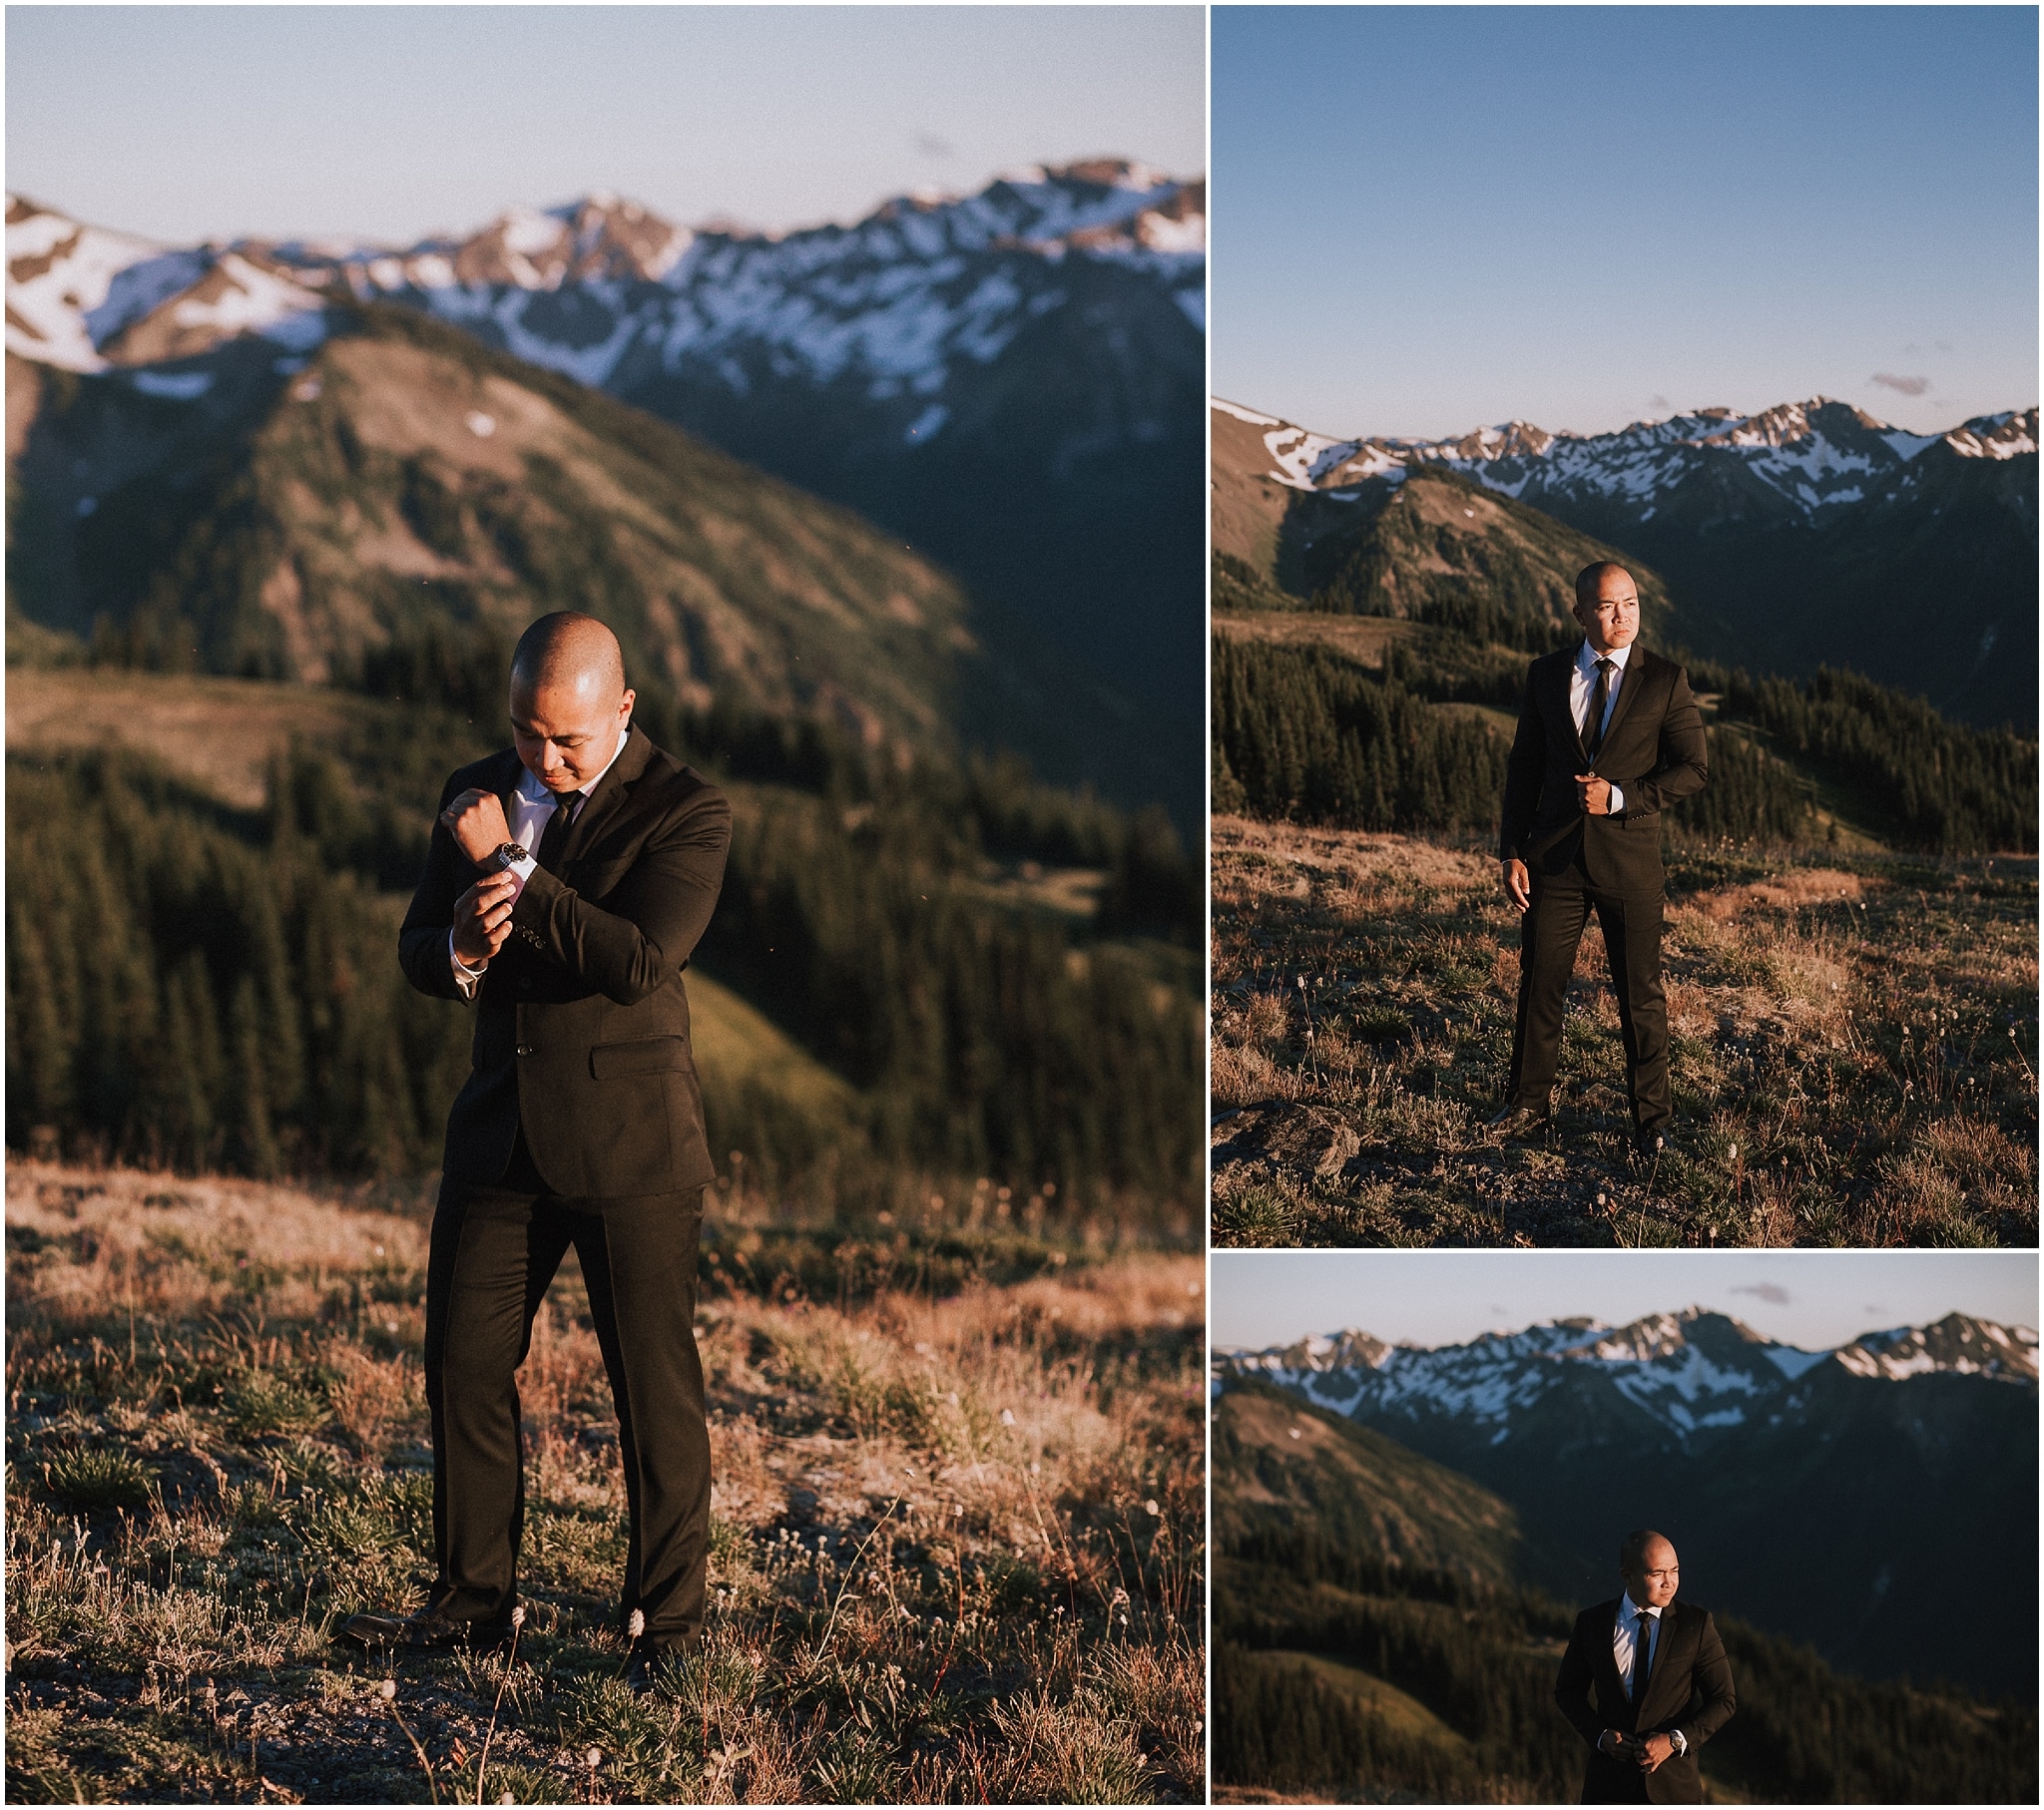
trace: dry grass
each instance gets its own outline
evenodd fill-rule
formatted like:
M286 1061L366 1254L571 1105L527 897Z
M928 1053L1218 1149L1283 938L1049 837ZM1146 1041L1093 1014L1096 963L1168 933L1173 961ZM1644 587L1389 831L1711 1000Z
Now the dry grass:
M699 1331L710 1388L715 1473L711 1618L701 1659L646 1698L623 1688L624 1644L609 1628L624 1556L623 1492L607 1386L572 1259L542 1317L522 1380L529 1454L524 1628L516 1664L468 1655L387 1666L329 1641L347 1613L420 1601L430 1574L430 1473L421 1384L425 1230L419 1219L258 1185L21 1163L9 1168L8 1794L14 1798L369 1802L448 1797L543 1801L1186 1801L1202 1794L1202 1264L1189 1256L1102 1257L1012 1239L983 1263L939 1263L902 1234L880 1252L742 1230L707 1253Z
M1818 867L1719 854L1672 855L1665 947L1678 1133L1657 1165L1630 1155L1622 1053L1599 933L1584 936L1564 1039L1554 1127L1543 1144L1496 1146L1482 1124L1503 1103L1518 973L1518 930L1488 853L1410 838L1219 819L1214 827L1214 1229L1217 1244L2034 1244L2037 1232L2036 1128L2037 896L2035 860L1949 865L1859 856Z

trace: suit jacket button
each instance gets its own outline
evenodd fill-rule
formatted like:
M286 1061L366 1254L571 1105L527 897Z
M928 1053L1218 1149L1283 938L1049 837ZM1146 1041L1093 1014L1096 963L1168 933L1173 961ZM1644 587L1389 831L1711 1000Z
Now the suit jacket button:
M515 1054L520 1057L527 1057L533 1055L535 1050L530 1046L520 1045L516 1047Z

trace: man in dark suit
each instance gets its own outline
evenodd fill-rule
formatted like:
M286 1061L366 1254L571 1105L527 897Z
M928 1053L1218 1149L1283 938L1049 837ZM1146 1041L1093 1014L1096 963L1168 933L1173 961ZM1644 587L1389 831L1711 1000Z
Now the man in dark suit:
M1639 604L1633 580L1618 564L1600 561L1578 575L1574 613L1586 636L1582 645L1532 662L1507 771L1499 842L1504 887L1523 917L1521 970L1508 1099L1491 1129L1510 1137L1537 1131L1548 1120L1567 990L1580 938L1593 909L1602 927L1620 1021L1636 1139L1649 1155L1672 1127L1666 1006L1659 961L1665 894L1660 812L1706 784L1706 750L1701 718L1683 668L1638 646Z
M1676 1599L1681 1573L1673 1544L1649 1529L1628 1534L1620 1549L1622 1597L1581 1611L1564 1654L1554 1692L1560 1708L1589 1745L1582 1803L1702 1803L1703 1793L1698 1750L1735 1714L1736 1700L1729 1662L1710 1611Z
M702 1191L712 1177L682 973L718 902L732 813L722 792L634 729L617 638L595 618L562 612L532 624L515 650L509 697L514 747L458 770L447 783L422 876L399 935L399 961L422 993L474 1003L473 1069L451 1110L428 1267L425 1372L433 1441L436 1580L425 1607L410 1616L356 1615L343 1631L356 1639L424 1649L501 1642L512 1627L523 1503L518 1370L536 1311L569 1244L577 1249L616 1406L631 1527L620 1619L637 1633L631 1676L643 1685L660 1654L692 1648L702 1625L711 1498L703 1376L693 1330Z

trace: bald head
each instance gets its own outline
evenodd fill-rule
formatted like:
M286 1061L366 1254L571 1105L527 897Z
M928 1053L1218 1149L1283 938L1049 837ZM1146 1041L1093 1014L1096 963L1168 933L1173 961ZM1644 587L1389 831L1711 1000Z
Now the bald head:
M1597 561L1583 568L1576 577L1574 587L1576 601L1580 605L1594 605L1601 594L1601 587L1607 578L1623 579L1628 590L1634 587L1634 581L1626 568L1616 561Z
M524 632L515 648L512 663L512 683L529 691L564 690L587 696L592 701L612 702L623 690L625 681L621 648L614 633L597 618L574 612L556 612L538 619Z
M561 611L539 619L521 637L514 651L510 682L510 716L515 746L523 763L548 789L558 793L582 789L602 773L616 753L628 724L635 694L625 686L621 648L613 632L593 616Z
M1637 637L1640 625L1639 603L1635 583L1627 570L1615 561L1600 561L1585 567L1576 579L1573 613L1593 651L1601 657L1629 646Z
M1634 1603L1643 1607L1663 1608L1676 1596L1680 1579L1679 1560L1671 1543L1662 1535L1650 1529L1639 1529L1627 1534L1620 1547L1620 1570Z

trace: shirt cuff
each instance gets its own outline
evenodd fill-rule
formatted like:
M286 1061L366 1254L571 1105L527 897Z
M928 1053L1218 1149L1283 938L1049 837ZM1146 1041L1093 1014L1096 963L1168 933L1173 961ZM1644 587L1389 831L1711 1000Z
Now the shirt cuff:
M1622 813L1624 809L1624 795L1621 788L1614 783L1610 789L1609 809L1611 814L1616 815Z
M455 953L453 929L449 927L448 948L452 975L457 989L464 1000L473 1000L482 978L487 962L480 967L470 967Z

